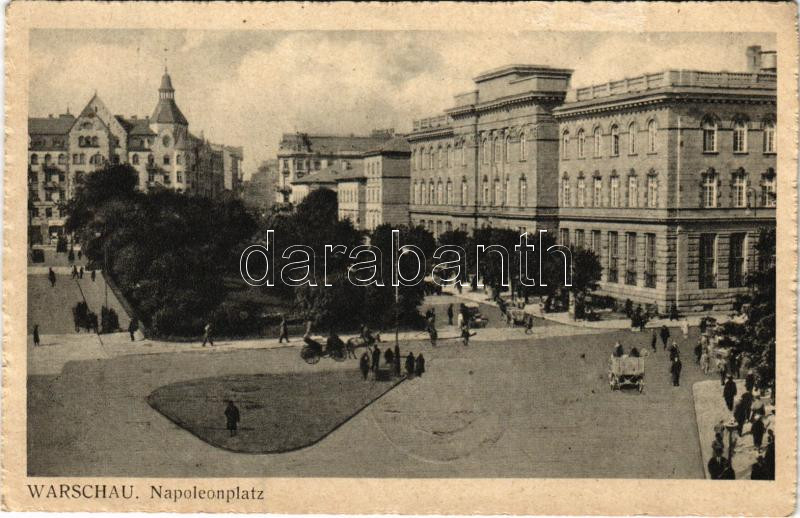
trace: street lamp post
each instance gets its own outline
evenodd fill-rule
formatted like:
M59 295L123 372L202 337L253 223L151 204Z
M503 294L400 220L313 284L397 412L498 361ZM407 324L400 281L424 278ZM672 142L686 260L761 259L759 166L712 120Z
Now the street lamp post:
M400 258L408 252L408 250L403 250L398 257L398 260L396 265L396 269L394 282L395 286L395 343L396 347L399 347L399 262Z

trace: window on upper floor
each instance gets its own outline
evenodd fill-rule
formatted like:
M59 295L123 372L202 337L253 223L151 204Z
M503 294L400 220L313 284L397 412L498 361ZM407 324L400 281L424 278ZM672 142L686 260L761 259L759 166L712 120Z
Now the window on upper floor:
M585 133L583 129L580 129L577 134L577 154L578 158L584 158L585 154L584 155L585 141Z
M135 153L132 156L132 164L134 165L138 165L139 163L139 155Z
M482 185L482 199L483 205L489 205L490 197L490 190L489 183L488 179L484 177Z
M599 177L595 177L593 180L593 196L592 203L594 207L602 207L602 179Z
M499 178L495 178L493 183L492 194L492 206L499 206L501 198L501 184Z
M527 159L526 152L527 154L526 143L526 136L525 132L521 132L520 136L519 147L519 161L523 161Z
M487 165L490 163L491 149L491 143L488 138L484 138L483 143L483 164Z
M449 143L447 146L446 165L451 168L454 164L453 158L454 160L453 148Z
M50 154L46 154L44 157L44 164L49 166L52 160L52 156Z
M717 123L712 121L708 120L703 123L702 129L703 139L703 152L717 152Z
M30 163L33 165L38 165L39 162L38 155L34 153L30 157Z
M453 199L453 186L451 180L448 179L446 185L446 197L445 201L446 205L452 205L454 200Z
M655 153L657 150L657 146L656 142L657 138L657 125L655 120L650 120L647 127L648 135L648 153Z
M521 177L519 181L519 207L523 207L527 206L527 182L525 177Z
M630 122L628 129L628 154L636 154L637 150L637 127L635 122Z
M619 180L619 176L612 176L610 179L610 207L619 207L620 205Z
M509 163L510 161L511 138L510 135L506 135L504 142L503 154L505 163Z
M733 173L732 184L732 206L739 208L743 208L747 206L747 177L745 171L738 171Z
M632 175L628 177L628 194L627 199L629 208L634 208L638 207L638 178Z
M775 153L776 149L775 130L775 124L772 122L768 122L764 124L763 135L763 153Z
M505 206L509 206L510 204L510 179L507 175L504 183L503 194L503 205Z
M467 179L462 179L461 186L461 204L462 206L466 206L468 202L468 184L466 180Z
M716 174L712 172L704 174L702 182L702 206L706 208L715 208L717 205L717 179Z
M584 178L578 178L577 183L577 190L576 203L578 207L585 207L585 182Z
M164 155L163 158L163 164L166 165L170 165L171 161L170 156L168 155Z
M747 152L747 124L743 121L739 121L735 123L733 131L733 149L734 153L743 153Z
M657 176L653 175L649 175L647 178L647 206L650 208L658 208L658 180Z
M767 207L776 207L776 178L772 169L770 169L762 176L761 191L761 205Z
M494 142L494 162L499 164L502 160L503 154L502 145L503 141L500 137L495 137Z
M600 157L602 152L602 130L598 127L593 130L593 157Z
M569 153L570 135L568 130L565 130L562 134L562 158L567 159L569 158Z
M610 132L611 156L619 156L619 130L617 125L612 125Z
M562 179L561 198L562 202L562 206L566 207L570 206L571 202L570 184L569 177L565 176Z
M65 165L68 163L67 156L68 155L61 153L63 154L59 154L58 159L58 164L61 165Z

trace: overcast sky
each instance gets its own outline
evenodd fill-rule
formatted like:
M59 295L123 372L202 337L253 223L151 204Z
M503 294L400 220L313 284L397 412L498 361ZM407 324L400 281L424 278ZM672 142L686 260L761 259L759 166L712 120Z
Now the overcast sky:
M435 115L452 105L452 95L473 89L472 78L484 71L511 63L531 63L575 69L571 86L576 87L668 68L741 71L745 69L745 48L751 44L774 50L774 35L757 33L592 33L374 32L370 31L306 32L143 30L32 30L31 37L30 115L35 116L80 111L96 90L114 114L149 116L157 103L157 90L166 61L176 92L176 101L189 121L191 131L220 143L244 146L246 175L265 159L275 157L281 133L296 131L364 134L374 128L394 127L399 132L408 131L414 118Z

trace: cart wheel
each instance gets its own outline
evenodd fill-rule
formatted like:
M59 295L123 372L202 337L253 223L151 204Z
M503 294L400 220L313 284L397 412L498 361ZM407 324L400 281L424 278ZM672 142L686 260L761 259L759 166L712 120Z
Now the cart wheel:
M306 363L311 364L315 364L319 362L320 358L310 347L304 346L301 350L301 357Z

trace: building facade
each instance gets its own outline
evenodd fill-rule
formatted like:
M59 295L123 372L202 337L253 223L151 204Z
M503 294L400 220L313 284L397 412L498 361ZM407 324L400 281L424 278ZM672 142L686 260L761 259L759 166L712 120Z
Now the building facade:
M405 137L397 137L364 154L364 168L366 180L366 200L364 228L371 231L381 224L400 225L409 225L410 179L410 147Z
M455 96L455 105L442 115L414 121L412 131L408 138L411 148L410 218L413 223L423 225L437 236L445 231L456 229L469 231L479 226L491 226L533 232L539 229L555 230L557 223L558 125L552 114L554 107L562 104L568 90L572 71L534 65L511 65L482 74L475 79L476 90Z
M277 156L279 172L276 182L276 203L299 203L307 192L304 188L296 188L296 182L306 176L317 173L331 167L346 169L362 159L364 153L393 138L394 129L374 130L369 136L343 135L318 135L298 132L284 134L281 139ZM302 181L299 185L305 185Z
M158 92L158 101L151 116L146 117L113 115L96 93L76 118L70 114L28 119L29 142L28 171L29 197L29 244L48 244L63 233L64 217L61 204L74 195L75 187L83 176L111 164L129 164L138 174L138 188L145 190L158 187L211 197L218 196L226 190L226 177L234 193L239 186L242 154L241 148L214 145L188 132L188 122L176 104L175 93L169 74L165 70Z

